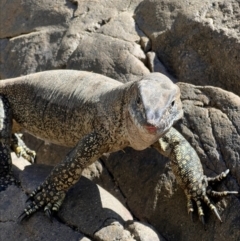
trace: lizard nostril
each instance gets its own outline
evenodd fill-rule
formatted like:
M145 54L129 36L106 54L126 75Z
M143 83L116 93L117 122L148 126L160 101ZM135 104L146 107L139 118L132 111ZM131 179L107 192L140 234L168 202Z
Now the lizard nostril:
M175 105L175 101L172 101L171 106L173 107Z

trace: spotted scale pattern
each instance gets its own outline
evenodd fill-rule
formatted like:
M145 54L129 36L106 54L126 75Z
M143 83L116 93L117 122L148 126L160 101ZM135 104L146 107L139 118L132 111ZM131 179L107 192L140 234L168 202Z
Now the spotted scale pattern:
M51 211L57 211L61 205L65 197L67 190L76 183L79 179L84 168L92 163L101 156L101 154L107 151L106 144L110 138L109 137L106 131L105 132L102 128L101 133L93 132L83 138L77 145L66 157L60 164L55 167L51 173L41 185L30 194L30 197L35 198L25 209L22 215L24 219L24 217L28 216L36 211L40 208L44 207L45 214L51 218Z
M0 191L5 190L8 185L17 184L19 183L15 180L15 179L11 171L12 163L11 156L10 143L11 139L12 119L12 114L9 102L8 101L4 96L0 96Z
M159 73L152 73L140 80L123 84L117 81L101 75L83 71L67 70L52 70L1 81L0 86L0 93L8 97L13 114L14 133L23 128L37 137L55 144L71 147L72 151L58 164L44 182L30 195L32 199L24 211L22 217L28 216L43 207L49 217L52 210L56 210L60 207L68 189L78 181L84 168L89 165L105 152L112 152L130 146L138 150L143 150L152 144L182 116L182 108L179 88L165 76ZM154 132L148 131L147 126L153 127ZM143 106L137 109L136 106Z
M155 143L154 143L153 147L157 149L160 153L167 157L171 160L171 164L172 170L176 177L178 183L184 191L187 198L187 205L188 213L192 214L194 210L193 207L193 200L196 204L199 217L203 224L205 224L204 217L204 213L202 207L202 202L205 202L209 208L213 211L217 218L222 222L221 218L215 206L211 201L207 195L217 197L225 196L231 194L239 194L235 191L229 191L217 192L212 190L211 186L207 183L220 181L226 177L230 170L228 170L215 177L207 177L204 175L202 166L199 158L196 152L181 134L175 129L171 128L168 132Z
M36 152L28 148L22 139L22 134L18 133L13 133L11 139L11 150L14 151L17 156L18 157L22 157L31 163L34 163L36 156Z

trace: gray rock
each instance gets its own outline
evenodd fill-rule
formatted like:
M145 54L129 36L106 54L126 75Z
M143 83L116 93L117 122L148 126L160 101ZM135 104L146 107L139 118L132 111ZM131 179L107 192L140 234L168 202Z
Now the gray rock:
M0 21L1 25L0 32L0 38L10 38L15 37L21 35L27 35L31 33L39 31L43 27L47 26L52 26L56 25L60 27L66 26L66 23L72 18L74 7L74 5L70 3L70 1L59 0L50 2L46 0L37 1L29 2L14 0L10 1L4 0L0 2L1 15L0 13Z
M219 88L215 88L210 86L203 86L205 87L189 85L184 83L179 83L179 87L181 88L181 96L184 108L184 117L179 124L176 126L192 145L197 152L203 164L208 170L208 175L214 175L214 173L218 173L228 168L235 180L232 184L231 188L237 188L240 184L240 161L237 154L240 152L240 119L239 121L240 110L239 105L240 101L240 97L230 92L225 91Z
M6 240L10 241L23 240L35 241L46 240L55 240L59 241L66 240L74 240L91 241L89 239L79 232L75 231L63 224L53 219L53 224L47 220L43 213L39 212L31 218L26 221L18 222L18 217L25 206L26 195L18 188L14 186L10 186L7 190L0 193L0 240Z
M135 12L135 19L139 28L149 37L152 43L152 51L156 52L158 57L171 73L180 81L203 85L212 85L224 88L238 94L240 93L240 86L239 82L240 74L240 31L240 20L239 22L240 10L239 1L235 0L230 0L210 1L206 0L202 1L193 0L189 1L165 0L145 0L140 3Z
M139 1L132 1L128 0L111 2L107 1L103 1L99 4L93 1L67 1L64 6L64 1L59 0L59 5L55 2L50 4L42 0L40 0L26 7L24 3L18 3L17 1L7 2L2 2L3 8L11 12L10 17L3 16L4 23L6 27L1 29L10 29L7 33L3 32L0 42L1 59L0 74L0 79L9 78L50 69L69 68L92 71L106 75L124 82L140 78L144 74L149 73L148 69L145 65L146 57L140 46L140 37L145 35L137 28L132 17L133 13L133 7L137 5ZM17 8L21 10L15 17L14 12ZM11 29L7 26L11 24ZM31 12L31 16L27 15Z
M71 0L67 1L59 0L51 2L40 0L27 3L15 0L9 1L3 0L0 4L1 11L0 18L1 25L0 34L0 79L9 78L49 69L72 68L97 72L117 79L123 82L136 79L150 71L157 71L174 74L175 79L195 84L220 86L239 94L240 64L239 23L240 9L238 0L203 1L151 0L91 1ZM100 160L84 171L84 175L102 186L129 208L135 217L152 225L168 240L240 240L239 227L239 198L231 197L215 200L224 222L221 226L208 209L205 209L208 230L205 232L195 216L192 224L186 212L186 200L183 192L178 186L169 166L168 160L160 156L156 151L149 148L141 153L126 148L126 153L120 152L110 155L103 164ZM219 186L219 190L239 190L240 179L239 174L239 98L216 88L204 88L181 84L185 114L184 118L177 126L197 151L202 161L206 175L213 176L228 168L231 170L229 177ZM74 187L70 192L60 214L62 218L89 234L91 239L144 240L146 233L138 228L144 224L134 224L134 228L128 226L123 218L118 216L116 212L100 206L102 195L102 189L83 178L78 190ZM11 240L7 235L12 234L12 240L23 239L37 240L37 236L43 239L52 235L54 240L58 240L57 232L72 235L62 239L77 240L84 236L55 221L52 227L41 213L36 214L21 226L17 226L15 219L18 212L23 209L25 196L14 189L0 193L1 203L0 240ZM53 145L48 145L28 135L25 140L29 147L37 151L37 162L55 166L63 158L69 149ZM34 169L26 169L23 176L21 170L25 164L14 158L14 175L21 178L25 190L30 191L38 185L49 171L43 166L38 166ZM86 203L79 208L73 207L83 195ZM72 213L81 215L71 220ZM14 208L6 212L8 203ZM89 210L96 204L100 208ZM81 213L83 207L87 212ZM71 199L71 195L77 199Z
M115 198L110 194L103 189L86 178L82 177L78 183L74 187L70 189L61 208L58 213L59 218L65 223L70 226L87 235L93 237L96 231L100 231L101 228L106 228L106 221L110 219L123 224L127 221L133 219L129 211ZM21 183L24 190L29 193L39 185L46 177L49 173L53 167L37 164L39 165L35 165L27 166L20 176ZM111 223L108 224L111 226Z
M186 199L184 193L177 184L169 166L168 160L160 156L156 151L151 149L140 152L127 148L124 153L120 152L111 154L105 161L105 165L115 178L123 194L126 198L127 205L134 215L142 221L146 221L152 225L168 240L194 240L198 241L203 240L240 240L240 213L235 211L240 209L239 197L231 196L220 199L212 199L216 204L221 216L223 220L223 225L219 222L207 207L203 210L206 214L207 230L206 232L195 214L193 223L188 215L186 205ZM220 184L216 186L216 190L235 190L239 191L240 182L240 165L238 156L240 144L239 143L240 138L239 133L239 108L240 98L232 93L213 87L201 87L180 83L179 85L182 92L182 99L185 113L183 120L178 123L177 128L186 138L192 145L197 152L202 162L205 174L209 176L214 176L229 168L231 174Z
M131 12L123 12L121 13L120 13L116 16L111 18L108 23L104 25L95 32L97 32L103 34L107 36L110 36L114 38L121 39L126 41L139 43L140 42L140 38L145 36L145 35L136 25Z
M80 65L82 70L92 71L94 72L103 74L118 80L122 82L126 82L132 80L138 79L145 74L149 73L149 71L144 64L146 56L137 43L131 42L126 41L96 33L83 33L80 37L79 45L69 59L67 64L67 68L74 69L78 69Z
M114 220L109 219L111 220L107 220L108 225L104 227L95 233L94 237L96 240L97 241L135 241L137 240L133 238L129 231L123 229L125 228L118 222L113 219Z
M173 78L173 76L169 74L166 68L161 62L158 58L155 52L151 51L150 51L146 54L147 58L147 62L148 68L149 68L151 72L159 72L167 76L175 83L177 82L175 78Z
M64 33L64 30L56 28L50 28L41 30L9 39L0 39L0 58L1 62L0 67L0 78L2 79L21 76L31 73L47 70L55 68L56 64L56 57L59 46L61 42L62 37Z
M37 153L36 161L38 164L42 164L54 166L63 160L66 155L71 149L66 147L61 146L49 143L35 137L25 132L23 136L23 139L29 148L35 150Z
M165 241L165 239L157 233L155 229L150 225L148 224L135 221L136 222L129 222L127 226L127 229L130 230L133 235L134 238L138 241Z

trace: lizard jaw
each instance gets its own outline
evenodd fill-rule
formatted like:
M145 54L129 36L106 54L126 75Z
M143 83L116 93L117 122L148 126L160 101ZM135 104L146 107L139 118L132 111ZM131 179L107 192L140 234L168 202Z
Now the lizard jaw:
M145 127L150 134L156 134L157 130L157 129L158 128L153 125L146 125Z

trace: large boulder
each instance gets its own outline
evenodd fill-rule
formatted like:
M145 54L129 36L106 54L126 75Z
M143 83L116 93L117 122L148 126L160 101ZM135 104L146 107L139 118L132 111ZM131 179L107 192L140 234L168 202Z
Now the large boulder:
M227 0L213 1L205 0L201 1L195 0L188 1L166 0L144 0L137 7L135 13L135 19L138 26L150 39L152 43L152 49L172 74L180 81L196 84L205 85L212 85L224 88L240 95L240 86L239 82L240 76L240 20L239 22L240 10L239 1L233 0Z
M14 169L14 173L19 174L19 178L23 190L14 186L10 186L7 190L0 193L0 211L1 215L0 220L0 236L1 240L15 240L19 238L22 240L42 240L51 237L51 240L92 240L113 241L111 240L128 241L146 241L146 234L150 237L152 241L165 241L151 225L146 224L134 221L130 212L114 197L105 190L88 179L83 176L79 182L70 189L58 213L57 218L53 218L51 223L41 211L29 218L22 221L18 217L24 209L26 205L26 196L24 192L29 193L43 182L53 167L40 164L35 165L29 165L25 167L24 171ZM15 159L13 163L17 163ZM22 169L20 164L19 169Z
M140 46L140 39L143 34L136 26L134 19L132 17L132 6L129 0L116 2L102 1L97 4L93 1L69 1L67 2L59 0L50 4L45 1L40 1L30 4L13 1L9 3L3 0L0 4L1 9L6 9L1 17L4 26L1 30L0 35L1 39L0 44L1 57L0 78L8 78L31 73L52 69L67 68L92 71L103 74L124 82L140 78L144 74L149 73L149 69L145 65L146 57ZM10 17L4 15L11 13ZM19 9L22 11L15 11Z
M230 172L229 177L220 185L218 190L239 190L240 179L239 174L239 97L216 87L220 87L238 94L240 93L240 41L239 26L240 7L238 0L200 1L153 0L89 1L72 0L66 1L58 0L50 2L45 0L27 1L10 1L2 0L0 4L0 78L3 79L51 69L63 69L67 68L97 72L124 82L134 80L149 72L156 71L166 74L174 81L180 81L198 85L211 85L215 87L201 87L180 83L185 114L183 120L175 127L183 134L196 150L203 164L204 171L208 176L213 176L228 168ZM151 241L164 240L157 232L162 233L167 240L240 240L239 207L239 199L233 196L215 201L224 222L221 226L209 209L205 207L207 229L206 233L195 215L193 224L189 219L186 208L186 199L183 192L177 184L167 159L163 158L157 151L149 148L140 153L128 148L123 152L119 152L103 157L84 171L83 175L100 185L118 199L141 223L132 220L128 221L116 216L116 212L112 210L88 209L94 205L90 200L95 200L98 205L105 194L113 203L117 203L113 197L102 189L83 178L70 192L59 215L63 223L59 223L55 220L51 227L41 214L37 214L22 225L16 225L16 214L24 208L25 195L18 189L12 187L8 190L0 193L1 230L0 239L16 240L21 233L22 239L37 240L52 235L54 240L58 240L57 232L67 234L61 239L104 240L129 240L146 241L148 236ZM37 151L37 162L50 165L55 165L64 158L69 149L46 143L26 134L25 139L28 146ZM25 162L14 168L14 175L20 176L24 190L32 191L48 172L43 166L29 167L23 172ZM79 219L71 220L71 214L79 213ZM86 205L76 209L76 202ZM10 215L5 219L9 212L4 210L12 210ZM73 229L63 224L65 222L70 225ZM107 218L108 210L112 216ZM82 217L85 213L89 220ZM35 175L27 177L29 172ZM79 195L81 188L84 195ZM15 157L14 162L19 164ZM99 193L105 193L102 197Z
M26 222L19 223L18 217L25 206L26 195L22 191L21 189L14 186L10 186L6 191L0 193L0 240L10 240L8 241L23 240L35 241L46 240L48 236L48 240L55 240L59 241L66 240L74 240L91 241L85 236L79 232L75 231L69 227L55 220L54 219L52 223L47 220L45 216L40 212Z
M239 210L240 206L239 197L233 196L220 199L212 199L216 204L221 216L223 220L223 225L219 222L210 209L204 206L204 211L206 215L207 230L205 231L195 212L193 223L187 213L186 198L182 189L177 185L175 177L171 170L169 161L163 157L154 149L150 149L139 152L129 148L126 148L125 153L121 152L110 154L104 161L105 165L115 178L122 192L126 199L126 203L135 216L142 221L146 221L153 225L168 240L226 240L240 240L240 213L235 210ZM215 87L207 87L195 86L184 83L178 83L181 89L184 112L184 118L175 126L186 138L197 152L201 160L206 175L213 177L230 168L230 175L220 184L214 187L217 191L226 190L234 190L239 191L240 183L240 163L239 159L240 145L239 125L240 107L240 97L231 93Z

